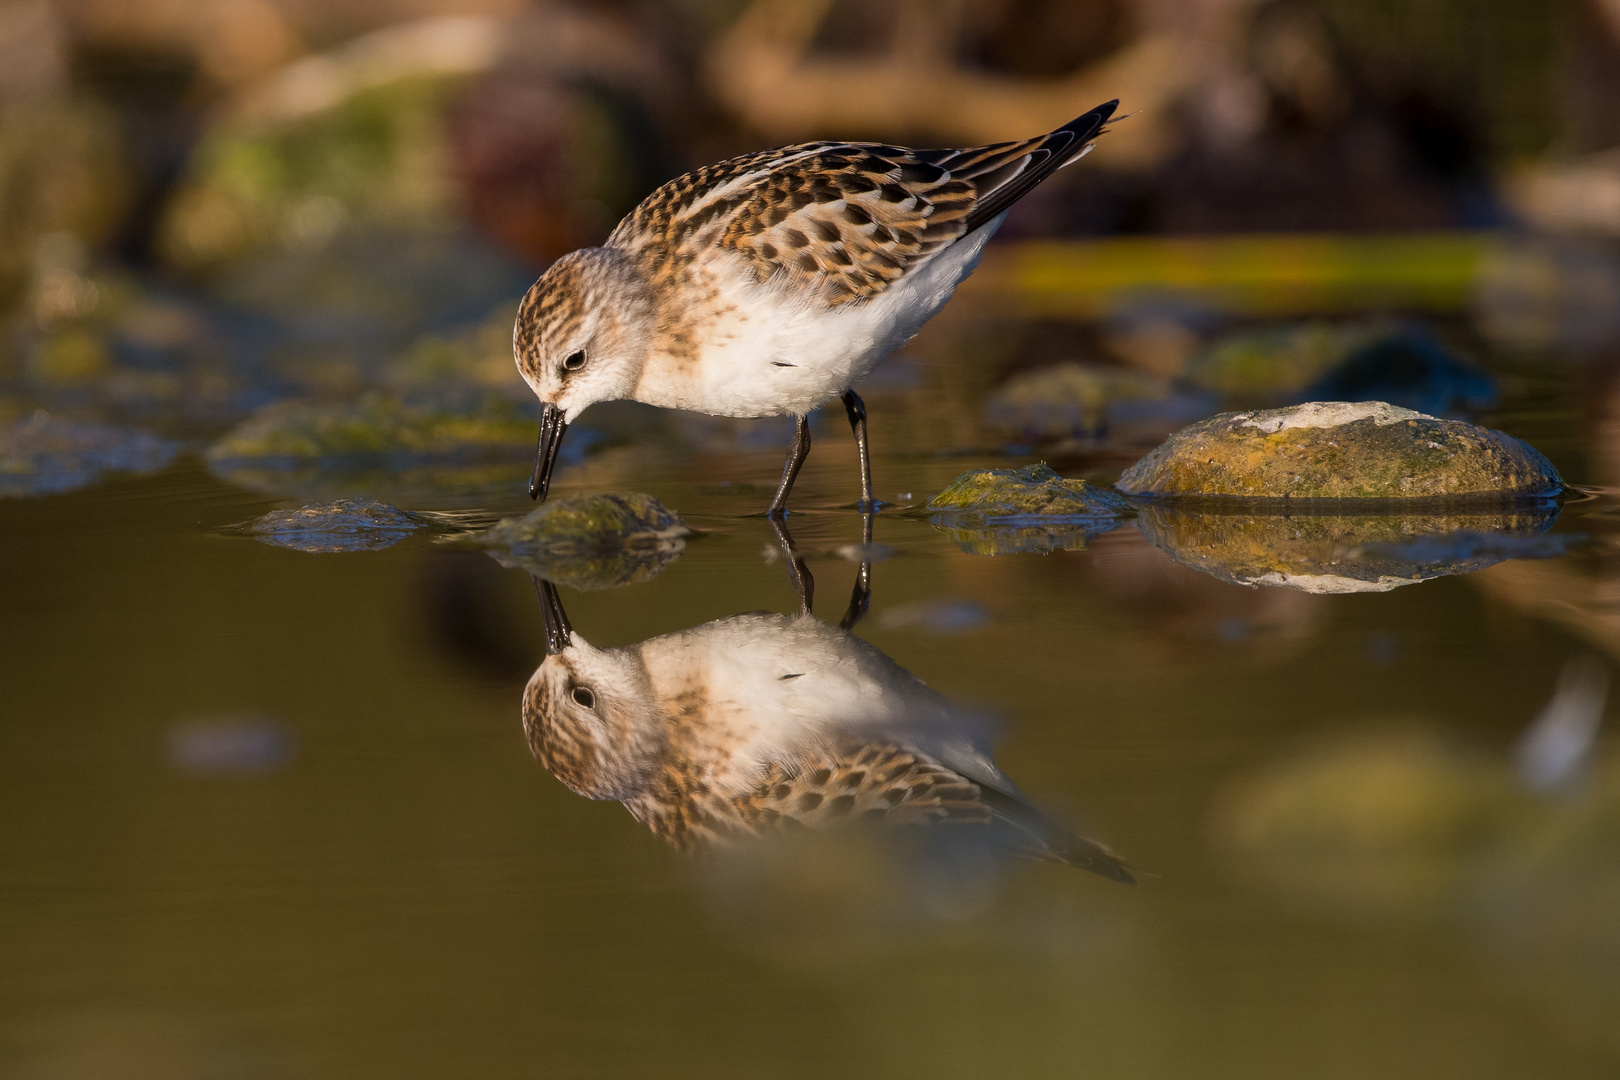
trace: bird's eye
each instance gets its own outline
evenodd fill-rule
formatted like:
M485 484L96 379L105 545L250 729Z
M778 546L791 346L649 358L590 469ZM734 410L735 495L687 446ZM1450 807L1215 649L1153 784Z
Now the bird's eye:
M588 688L582 686L573 688L571 695L574 702L584 708L589 709L594 708L594 693Z
M586 355L584 350L577 350L569 355L563 362L563 369L571 372L580 370L585 366L586 360Z

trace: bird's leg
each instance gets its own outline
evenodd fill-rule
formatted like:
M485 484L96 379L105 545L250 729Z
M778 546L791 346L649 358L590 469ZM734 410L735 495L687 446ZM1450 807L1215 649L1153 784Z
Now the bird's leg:
M859 507L864 512L875 511L877 505L873 492L865 406L861 398L851 388L842 397L857 445L860 470L862 495Z
M810 614L812 610L814 587L814 579L798 550L783 520L778 517L771 517L771 523L783 552L787 559L790 579L799 597L803 613Z
M790 446L781 481L766 515L779 520L786 512L786 501L801 467L809 452L811 443L808 419L806 415L798 415L796 419L796 429L794 442Z
M848 609L840 623L840 627L846 630L851 629L860 618L865 615L869 607L871 594L870 574L871 570L870 550L873 540L874 512L868 509L863 511L862 546L863 550Z

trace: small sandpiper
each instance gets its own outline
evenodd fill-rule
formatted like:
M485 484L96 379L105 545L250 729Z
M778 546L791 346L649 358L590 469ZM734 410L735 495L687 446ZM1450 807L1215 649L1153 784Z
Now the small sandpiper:
M864 405L852 387L937 312L971 271L1010 207L1052 173L1086 153L1118 104L1112 101L1041 137L964 149L915 150L873 143L816 142L762 151L698 169L658 188L616 227L603 246L576 251L555 262L526 293L513 330L516 365L543 404L531 498L544 498L564 431L594 402L624 399L733 417L794 415L797 430L769 514L779 518L811 443L806 413L840 394L858 443L862 510L875 509Z

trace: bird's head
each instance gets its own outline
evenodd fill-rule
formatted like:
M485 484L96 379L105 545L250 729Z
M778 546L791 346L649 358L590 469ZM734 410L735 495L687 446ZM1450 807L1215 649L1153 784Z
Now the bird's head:
M661 756L667 739L661 712L645 665L636 647L604 650L593 647L570 628L555 589L549 582L538 582L546 625L547 655L526 686L522 709L523 723L532 752L551 773L577 793L588 798L625 800L642 791Z
M536 463L530 486L531 498L543 499L565 430L586 407L597 402L630 397L639 379L651 340L656 315L655 306L644 276L629 256L616 248L582 248L556 261L529 290L521 303L514 329L514 355L518 370L542 403L542 421Z

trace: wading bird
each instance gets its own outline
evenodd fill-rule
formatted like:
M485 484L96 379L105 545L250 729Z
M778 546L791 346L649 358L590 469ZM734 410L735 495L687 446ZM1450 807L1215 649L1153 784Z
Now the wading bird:
M864 405L852 386L937 312L969 273L1010 207L1052 173L1084 154L1118 105L1112 101L1039 138L964 149L916 150L871 143L818 142L762 151L698 169L658 188L616 227L603 246L578 250L556 261L525 294L513 332L517 368L542 402L542 420L530 495L544 498L565 428L594 402L624 399L733 417L796 416L796 432L769 514L779 518L811 443L806 413L840 394L857 440L861 472L861 507L875 509Z

